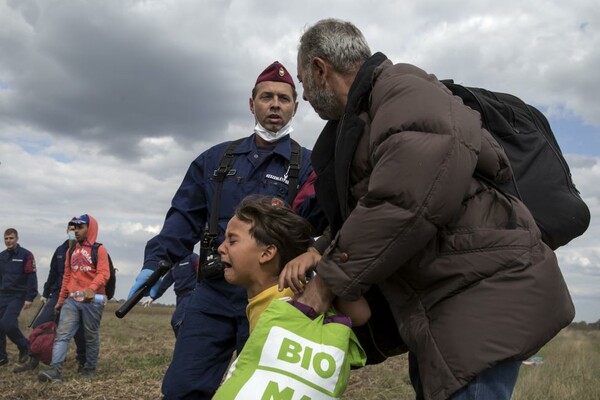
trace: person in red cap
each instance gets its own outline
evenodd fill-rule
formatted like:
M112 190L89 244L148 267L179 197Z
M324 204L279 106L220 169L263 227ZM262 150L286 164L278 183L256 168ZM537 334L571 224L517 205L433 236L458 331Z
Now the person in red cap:
M52 360L49 368L38 373L38 379L43 382L61 382L64 363L67 355L69 342L83 325L86 348L86 361L79 373L83 378L93 379L96 375L96 369L100 348L100 327L102 316L106 302L106 285L110 277L109 259L107 249L96 242L99 229L97 220L90 214L84 214L72 219L69 223L74 225L76 242L66 256L61 287L55 307L55 313L60 315L52 352ZM93 254L95 246L97 250L95 258Z
M276 61L259 74L249 100L249 108L254 117L255 126L251 135L233 142L224 142L205 151L191 164L166 216L161 233L147 242L143 267L130 292L130 297L144 284L162 260L175 264L193 252L195 244L201 242L198 281L191 295L176 341L173 357L162 384L164 399L211 399L219 385L234 353L239 354L247 339L249 330L246 315L247 296L244 289L225 282L217 248L222 242L227 223L233 215L236 206L248 195L259 194L277 197L291 204L311 174L310 151L302 147L290 138L292 119L298 107L296 90L293 78L282 64ZM322 226L318 205L309 196L297 207L299 214ZM216 181L223 178L219 188ZM159 289L155 285L149 293Z
M259 144L273 143L285 136L290 134L293 130L291 124L292 118L296 111L298 106L296 89L292 77L279 61L275 61L262 72L257 79L255 86L252 92L252 97L249 102L251 112L255 115L256 124L254 130L256 134L256 139ZM272 107L272 98L275 96L280 97L279 101L281 104L278 110ZM290 97L289 90L291 87L292 97Z

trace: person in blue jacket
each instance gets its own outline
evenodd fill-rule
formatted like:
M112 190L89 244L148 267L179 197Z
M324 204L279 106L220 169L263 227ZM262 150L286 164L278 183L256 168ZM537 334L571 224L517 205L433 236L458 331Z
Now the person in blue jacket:
M76 243L75 234L75 225L69 221L67 228L67 233L68 239L64 241L61 245L57 247L52 257L48 277L44 285L41 300L43 307L41 311L30 327L34 329L40 325L50 321L55 321L58 325L59 314L55 314L54 310L62 284L66 256L69 248ZM76 345L76 358L79 365L78 372L82 371L86 361L86 355L84 331L81 326L74 338ZM17 373L33 370L39 365L39 359L30 352L28 361L16 367L12 372Z
M28 360L29 342L18 327L18 318L21 311L30 308L33 301L38 294L37 287L37 280L35 259L32 253L18 244L18 233L16 229L10 227L4 233L5 250L0 253L0 366L8 365L8 356L6 350L6 336L17 345L19 352L18 362L23 363Z
M240 352L248 336L248 323L245 313L247 298L245 289L229 284L220 276L200 280L193 291L177 336L173 358L162 382L162 391L165 399L211 399L218 387L234 352ZM274 62L259 75L249 100L250 111L255 117L255 132L236 146L232 166L222 185L218 218L219 232L216 246L222 242L227 223L241 200L252 193L276 196L287 201L289 179L287 175L291 156L291 120L297 109L297 94L291 74L278 62ZM215 174L222 156L230 142L216 145L201 154L191 164L173 200L160 233L147 242L143 268L129 294L140 288L157 267L160 260L176 263L191 253L195 245L199 242L211 216L211 208L215 192ZM302 148L298 180L299 187L304 184L312 171L309 150ZM308 215L311 210L299 206Z
M197 282L197 274L199 263L199 257L196 253L192 253L173 266L164 276L161 280L160 286L155 290L151 290L148 298L142 302L145 308L150 306L154 301L162 296L171 285L174 285L174 291L176 295L176 307L171 320L171 324L176 338L179 328L183 321L186 307L190 299Z

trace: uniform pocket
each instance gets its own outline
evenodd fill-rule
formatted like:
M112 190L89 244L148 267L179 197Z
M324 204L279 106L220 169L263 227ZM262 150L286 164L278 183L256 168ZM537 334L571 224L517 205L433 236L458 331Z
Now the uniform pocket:
M267 175L264 180L265 190L265 194L273 196L278 197L286 201L288 200L287 198L289 187L289 183L284 177L272 176Z

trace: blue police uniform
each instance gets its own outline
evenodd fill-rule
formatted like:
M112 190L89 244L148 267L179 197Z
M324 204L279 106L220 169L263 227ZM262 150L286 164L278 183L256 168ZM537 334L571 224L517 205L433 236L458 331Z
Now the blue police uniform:
M244 289L230 284L222 278L204 279L196 285L186 309L184 321L179 330L172 361L163 380L162 389L166 399L186 399L211 398L221 381L234 351L240 352L248 336L248 323L245 313L247 295ZM200 155L190 166L173 200L160 233L148 242L145 251L144 269L155 269L161 259L177 262L192 252L208 223L215 190L215 174L222 156L229 142L215 146ZM282 138L269 150L257 148L254 133L241 142L234 151L235 157L228 175L225 179L222 188L218 220L220 229L218 243L222 242L226 226L236 207L242 199L251 194L259 194L276 196L287 201L288 188L287 173L291 150L291 140L289 136ZM300 186L307 180L312 168L310 164L310 151L303 148L298 180Z
M28 350L29 344L28 340L22 333L18 325L18 317L25 301L33 301L38 294L37 287L37 278L35 264L35 260L31 252L17 244L15 248L11 250L6 249L0 253L0 361L7 360L6 345L6 337L8 336L19 348L20 356Z
M58 324L59 315L55 315L54 308L58 300L62 283L69 243L67 239L64 243L57 247L51 260L49 274L43 288L42 297L46 297L47 301L39 315L31 326L34 328L46 322L54 321ZM83 329L80 327L74 337L77 350L77 354L76 359L80 365L84 365L86 360L85 338Z
M151 295L154 300L160 298L168 288L172 285L176 296L176 307L171 320L171 325L176 337L180 326L183 321L185 310L190 299L192 290L195 288L197 281L197 273L199 261L199 257L196 253L192 253L173 266L165 275L162 279L156 294Z
M49 274L43 288L42 296L48 300L42 311L32 326L33 328L51 320L56 320L56 316L54 314L54 305L56 304L62 283L64 271L65 259L68 248L68 241L65 241L64 243L57 247L51 260Z

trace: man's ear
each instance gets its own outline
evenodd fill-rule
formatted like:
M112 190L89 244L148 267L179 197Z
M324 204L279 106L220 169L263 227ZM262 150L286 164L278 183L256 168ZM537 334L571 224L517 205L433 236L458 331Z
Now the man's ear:
M272 244L266 246L265 247L260 256L260 262L261 264L265 264L273 260L278 254L278 250L276 246Z
M254 114L254 102L252 98L249 98L249 107L252 114Z
M331 65L321 57L314 57L312 61L312 67L315 80L321 84L327 80L332 71L331 69Z

